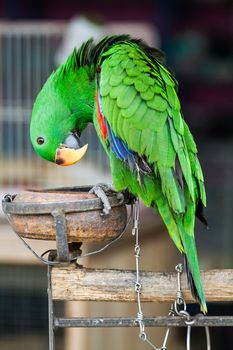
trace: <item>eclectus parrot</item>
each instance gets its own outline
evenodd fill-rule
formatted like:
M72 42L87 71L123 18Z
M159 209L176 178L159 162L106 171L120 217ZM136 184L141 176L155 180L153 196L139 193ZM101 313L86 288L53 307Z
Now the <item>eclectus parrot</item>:
M200 304L202 312L206 313L207 309L200 274L194 235L195 215L206 224L202 208L207 204L202 170L197 156L197 148L191 133L183 117L177 93L177 81L165 63L163 54L158 50L150 47L140 40L133 39L127 35L107 36L96 45L91 38L77 50L75 49L68 59L50 76L37 97L33 108L30 129L31 142L36 152L45 159L61 165L70 165L80 160L85 154L88 145L81 146L79 137L89 122L93 123L99 138L109 158L110 162L113 184L116 191L128 190L135 196L140 197L145 204L157 210L161 216L173 241L178 249L186 257L188 280L193 295Z

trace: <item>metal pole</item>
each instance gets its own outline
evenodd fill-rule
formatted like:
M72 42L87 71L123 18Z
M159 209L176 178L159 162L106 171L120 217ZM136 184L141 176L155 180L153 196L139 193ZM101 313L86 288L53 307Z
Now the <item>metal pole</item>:
M54 319L53 304L52 295L51 276L51 266L48 265L47 275L48 279L48 291L47 289L48 297L48 314L49 332L49 350L53 350L55 349L54 334Z
M58 262L60 263L65 262L69 265L69 250L67 236L67 232L66 217L62 210L56 209L51 212L51 214L54 218L55 222L56 234L57 257Z
M138 323L135 317L94 317L90 318L86 317L69 318L55 317L54 320L54 327L59 328L71 328L75 327L80 328L91 327L95 328L116 327L138 327ZM191 327L233 327L233 316L199 316L197 317L191 317L189 321L195 320ZM187 327L187 324L185 323L185 319L179 316L166 316L164 317L158 316L154 317L144 317L144 323L146 327Z

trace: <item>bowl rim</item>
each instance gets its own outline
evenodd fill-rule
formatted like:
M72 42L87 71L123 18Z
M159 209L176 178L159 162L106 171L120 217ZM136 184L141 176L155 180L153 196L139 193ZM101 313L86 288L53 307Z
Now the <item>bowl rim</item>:
M10 195L6 194L2 200L2 206L3 210L6 215L12 214L21 215L29 215L48 214L52 214L55 210L59 210L64 213L79 212L91 211L96 210L102 210L103 206L101 201L97 196L96 198L82 199L76 201L56 202L52 202L46 201L46 203L41 202L39 203L31 201L29 202L13 202L17 194ZM50 193L53 192L62 192L87 193L94 186L76 186L72 187L63 187L44 189L28 189L22 192ZM115 207L122 206L129 203L129 198L125 195L120 199L117 198L117 193L112 192L107 196L111 207Z

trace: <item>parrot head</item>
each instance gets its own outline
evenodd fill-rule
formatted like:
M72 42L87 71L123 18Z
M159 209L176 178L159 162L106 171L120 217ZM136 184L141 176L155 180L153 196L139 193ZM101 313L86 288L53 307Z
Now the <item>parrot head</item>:
M80 67L75 72L75 67L73 61L74 53L68 59L65 65L60 66L56 71L52 73L38 95L33 106L32 115L30 126L30 136L33 147L37 154L47 160L63 166L71 165L81 160L87 151L88 145L82 146L80 139L81 133L88 123L92 121L93 111L93 107L94 95L94 86L90 79L90 74L86 68Z
M46 93L46 87L38 96L33 107L32 116L30 127L30 136L33 147L37 154L49 161L54 162L59 165L70 165L75 163L82 159L86 152L88 145L82 147L76 124L76 117L75 113L71 113L69 108L65 105L64 101L59 99L59 95L48 92L48 96Z

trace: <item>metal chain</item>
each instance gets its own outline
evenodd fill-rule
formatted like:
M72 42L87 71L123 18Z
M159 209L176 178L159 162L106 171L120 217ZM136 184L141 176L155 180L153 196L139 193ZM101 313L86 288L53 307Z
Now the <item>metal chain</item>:
M140 249L139 238L139 211L140 213L139 204L139 200L140 199L136 198L134 206L133 216L133 220L132 235L135 236L135 244L134 251L136 267L136 273L135 290L137 297L137 302L138 310L136 320L139 326L139 338L143 341L147 342L154 350L167 350L167 346L166 346L168 339L170 328L167 328L164 339L162 347L158 348L148 339L145 329L144 319L144 315L142 309L141 300L140 296L142 291L143 286L140 279L139 268ZM174 313L175 314L171 306L171 310L169 310L169 316L174 316Z
M179 265L176 265L175 269L177 273L177 285L176 298L174 302L174 309L176 314L182 317L184 317L184 312L186 312L186 303L183 297L182 291L181 288L181 275L183 272L183 265L181 264L177 264Z
M144 317L142 309L141 300L140 296L142 291L143 286L140 279L139 268L140 249L139 238L139 200L140 199L136 198L134 206L133 215L133 220L132 235L135 236L135 244L134 251L136 267L136 272L135 291L137 296L137 300L138 310L136 320L139 326L139 337L142 341L146 341L154 350L167 350L167 343L170 331L170 327L167 328L164 339L162 347L158 348L148 339L147 335L145 330ZM175 268L177 275L177 285L176 298L169 311L168 316L179 316L183 318L186 325L187 325L186 346L186 350L190 350L191 336L191 328L194 324L199 316L200 315L196 315L193 319L187 311L187 306L185 301L183 295L181 288L181 275L183 271L183 264L178 264ZM211 347L209 331L209 327L206 326L205 329L207 350L211 350Z
M176 265L175 269L177 273L177 287L176 298L174 302L174 307L175 315L181 316L181 317L185 319L185 321L184 321L187 326L186 345L186 350L190 350L191 336L191 328L195 323L200 315L202 316L202 314L198 314L193 318L191 320L191 315L187 312L186 307L186 303L183 297L182 291L181 288L181 275L183 271L183 265L181 264L177 264L179 265ZM210 340L209 327L205 325L206 342L207 350L211 350L211 344Z

